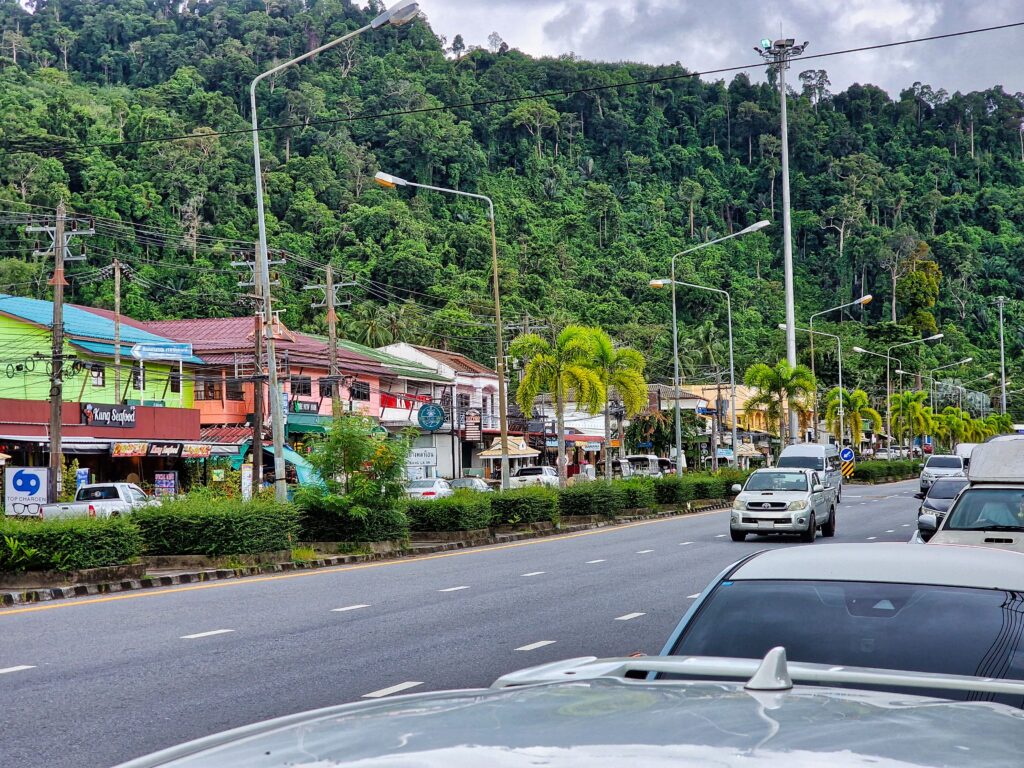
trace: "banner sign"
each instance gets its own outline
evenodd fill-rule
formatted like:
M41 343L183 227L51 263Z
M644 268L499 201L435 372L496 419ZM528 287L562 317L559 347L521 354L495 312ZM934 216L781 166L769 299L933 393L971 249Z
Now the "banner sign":
M143 457L147 455L149 447L148 442L118 442L112 444L111 451L111 456L116 458L137 457Z
M84 485L89 483L90 470L87 468L80 468L76 470L76 491Z
M25 515L38 517L41 507L47 502L48 468L5 467L5 512L9 515Z
M464 438L468 441L478 441L482 439L481 424L481 413L479 409L475 408L470 408L465 412L464 421Z
M253 493L253 465L249 463L241 465L241 496L244 502L251 500Z
M211 454L211 446L199 444L183 444L181 452L181 457L194 459L199 458L209 458Z
M154 496L160 497L163 496L174 496L177 492L177 485L178 473L175 471L159 471L154 474Z
M148 453L150 457L176 458L180 455L182 447L180 443L150 443Z
M136 409L134 405L123 405L84 403L81 406L81 424L89 426L103 427L134 428L136 424Z
M436 448L412 448L407 460L407 466L416 467L436 466L437 462L437 453Z

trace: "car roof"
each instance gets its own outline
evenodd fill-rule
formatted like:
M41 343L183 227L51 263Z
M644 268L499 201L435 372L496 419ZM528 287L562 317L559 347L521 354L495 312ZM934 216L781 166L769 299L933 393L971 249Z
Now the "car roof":
M816 471L808 468L798 467L768 467L754 470L753 474L780 473L790 474L797 473L810 473Z
M1016 440L983 444L976 447L971 454L968 476L972 482L1018 483L1024 475L1024 441Z
M833 452L837 452L836 446L819 444L803 444L799 445L791 445L784 448L780 456L792 455L795 456L819 456L824 453Z
M1024 590L1024 553L978 547L931 544L880 543L876 544L835 544L766 550L739 564L727 578L731 580L807 580L925 584L974 588Z

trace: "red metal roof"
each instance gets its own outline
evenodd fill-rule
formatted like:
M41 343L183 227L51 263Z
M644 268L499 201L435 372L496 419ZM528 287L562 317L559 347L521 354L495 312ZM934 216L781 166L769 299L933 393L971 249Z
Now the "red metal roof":
M419 345L411 345L416 349L426 354L458 372L481 375L498 376L495 371L472 360L463 354ZM158 333L160 331L152 331Z
M201 427L200 438L201 442L232 445L239 445L244 442L251 439L253 435L253 428L246 426L231 426L209 427Z

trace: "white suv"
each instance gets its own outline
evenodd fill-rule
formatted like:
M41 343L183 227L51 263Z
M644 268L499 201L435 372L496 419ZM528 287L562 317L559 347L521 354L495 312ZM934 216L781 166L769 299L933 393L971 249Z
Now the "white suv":
M733 541L743 541L747 534L799 534L805 542L814 542L819 527L825 537L834 537L836 525L835 495L822 484L818 472L805 469L770 468L757 470L748 478L744 488L734 484L732 491L739 494L734 502L730 523L730 533Z
M960 476L964 474L964 461L962 457L951 455L932 455L927 460L920 474L920 489L922 493L926 492L934 480L943 477Z

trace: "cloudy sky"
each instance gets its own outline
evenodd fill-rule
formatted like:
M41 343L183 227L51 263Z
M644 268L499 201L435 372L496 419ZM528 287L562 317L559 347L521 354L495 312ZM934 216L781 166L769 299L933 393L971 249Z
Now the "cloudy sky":
M436 33L451 39L461 32L466 44L486 46L489 33L496 32L512 47L533 55L559 55L570 51L583 58L607 61L631 60L655 64L678 63L697 71L752 63L758 59L752 48L761 38L791 37L809 41L808 54L1024 21L1024 0L419 0ZM877 84L894 95L917 80L951 92L975 90L999 83L1010 93L1024 91L1024 27L928 43L822 59L794 66L796 72L812 67L827 69L835 92L856 82ZM751 78L764 79L761 70L750 70Z

